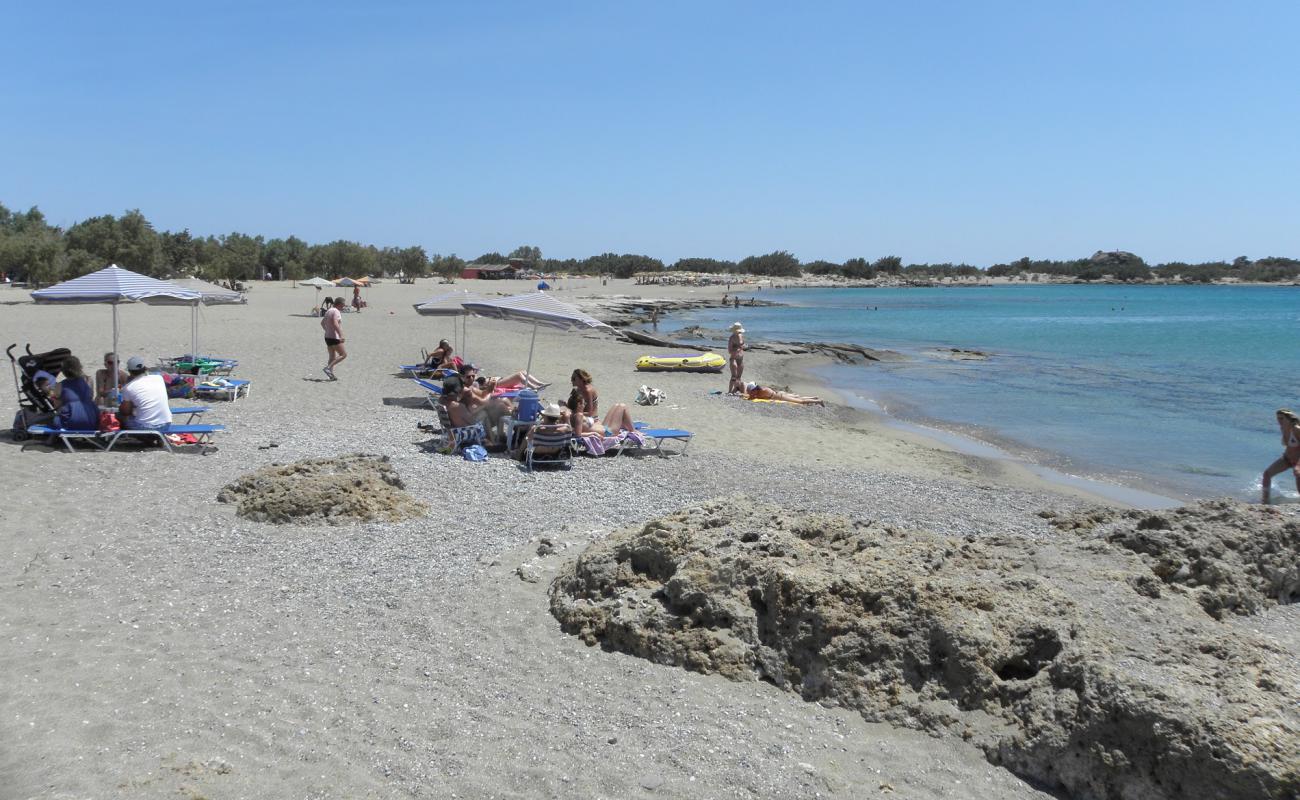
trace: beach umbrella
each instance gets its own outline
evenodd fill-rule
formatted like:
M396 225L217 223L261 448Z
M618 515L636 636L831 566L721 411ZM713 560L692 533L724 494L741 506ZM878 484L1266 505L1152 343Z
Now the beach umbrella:
M200 293L124 269L114 264L99 271L30 293L37 304L110 304L112 308L113 334L113 354L116 361L119 336L118 305L122 303L139 302L151 305L192 305L201 299ZM117 369L114 373L114 388L118 388Z
M460 318L461 339L459 347L463 360L468 358L466 343L466 321L470 312L463 304L467 302L477 301L487 299L467 290L454 290L414 304L414 309L422 316L447 316ZM453 341L455 338L456 325L453 319Z
M586 315L576 307L558 300L544 293L536 292L492 300L469 301L462 304L469 312L482 316L531 323L533 328L527 367L525 371L530 372L536 337L537 328L542 325L561 330L601 330L615 332L609 325Z
M200 294L200 299L192 304L191 332L192 340L192 348L189 354L195 359L199 358L198 339L198 328L199 306L239 304L247 304L247 298L244 293L233 290L195 278L173 280L173 284L185 289L193 290Z
M334 286L350 287L360 285L356 280L348 277L343 277L334 282Z
M300 282L303 285L307 285L315 287L316 291L316 300L315 307L320 308L319 296L320 292L323 288L332 288L336 285L331 281L317 276Z

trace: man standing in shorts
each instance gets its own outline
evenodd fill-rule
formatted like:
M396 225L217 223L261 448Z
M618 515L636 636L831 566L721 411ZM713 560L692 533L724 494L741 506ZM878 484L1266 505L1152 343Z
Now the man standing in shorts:
M329 358L328 363L322 370L330 380L337 380L333 368L348 356L343 345L345 340L342 333L341 324L342 310L344 306L344 298L335 296L331 308L326 312L321 321Z

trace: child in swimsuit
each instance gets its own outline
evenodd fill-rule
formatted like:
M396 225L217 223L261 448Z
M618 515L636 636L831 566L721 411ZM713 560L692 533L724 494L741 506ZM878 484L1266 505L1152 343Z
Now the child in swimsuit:
M1300 417L1288 409L1280 409L1275 413L1281 432L1281 440L1284 447L1284 453L1264 471L1262 478L1262 503L1269 503L1271 491L1271 480L1277 475L1289 470L1294 473L1298 492L1300 492Z

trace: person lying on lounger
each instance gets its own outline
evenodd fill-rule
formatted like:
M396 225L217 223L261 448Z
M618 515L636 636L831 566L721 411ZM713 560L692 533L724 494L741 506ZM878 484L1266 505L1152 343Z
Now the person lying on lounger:
M536 390L549 385L524 371L520 371L505 377L484 377L480 376L478 367L470 362L460 365L459 371L465 385L472 388L476 385L480 389L485 389L489 394L496 389L506 389L527 388Z
M758 385L752 381L745 385L746 397L751 400L769 400L804 405L814 405L825 406L825 402L821 398L813 396L803 396Z

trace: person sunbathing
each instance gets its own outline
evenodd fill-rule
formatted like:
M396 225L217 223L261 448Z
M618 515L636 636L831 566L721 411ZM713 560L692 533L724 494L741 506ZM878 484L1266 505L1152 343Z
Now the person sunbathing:
M550 384L541 381L525 371L520 371L505 377L495 377L485 378L480 376L478 367L473 364L462 364L459 369L462 379L466 386L472 386L477 383L480 388L486 387L489 393L498 389L508 389L527 388L535 390L544 388Z
M744 385L746 397L751 400L769 400L804 405L812 405L825 406L825 402L821 398L813 396L805 396L761 386L752 381Z
M453 355L453 349L450 343L446 340L442 338L434 350L429 353L424 363L425 367L431 370L443 368L455 368L452 363Z
M570 411L570 420L576 435L595 433L602 436L611 436L623 431L631 431L635 429L630 411L625 404L619 403L612 406L602 420L597 421L598 407L598 395L591 376L585 369L575 369L571 376L571 382L574 387L567 404Z

